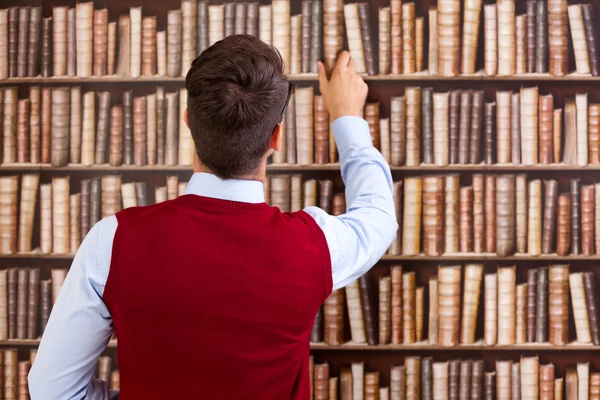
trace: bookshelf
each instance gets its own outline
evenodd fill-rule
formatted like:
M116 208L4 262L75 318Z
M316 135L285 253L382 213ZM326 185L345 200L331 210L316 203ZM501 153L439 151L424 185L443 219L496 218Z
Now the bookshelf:
M530 269L568 263L572 273L592 272L599 278L600 249L594 248L593 255L573 254L560 256L555 253L534 255L523 253L502 256L489 252L447 253L437 256L424 254L421 249L418 255L385 255L371 273L375 309L379 309L377 282L390 274L390 267L401 265L405 272L414 272L416 287L424 287L422 339L410 344L379 344L353 343L347 305L344 305L342 344L310 343L315 364L328 363L330 377L341 377L343 369L354 363L364 362L364 372L379 372L380 387L392 386L392 366L403 364L403 357L422 356L441 362L459 359L482 359L486 373L494 371L498 361L513 361L539 354L539 364L554 363L556 377L566 377L568 369L575 366L587 351L597 354L600 348L590 343L578 343L572 308L569 302L568 333L569 344L562 346L532 342L499 346L484 344L484 283L482 278L477 312L475 342L450 347L427 343L429 308L429 281L438 274L438 266L482 264L484 276L495 273L497 267L516 266L516 284L526 283ZM502 2L504 7L514 4L514 16L528 15L527 0L504 1L484 0L478 13L480 22L477 31L468 31L476 37L471 73L464 73L463 60L454 58L443 67L437 63L438 73L431 73L431 51L441 52L449 49L431 47L431 10L439 6L444 0L414 0L415 24L423 28L420 38L415 26L414 72L398 73L377 71L375 75L363 74L370 87L369 103L379 103L379 119L392 118L392 98L406 95L406 88L419 88L421 99L426 88L431 88L433 94L461 91L481 92L485 104L497 102L499 92L523 93L521 89L539 88L539 97L552 94L553 109L561 109L564 124L567 105L578 94L587 93L588 106L600 102L597 90L600 86L600 76L593 76L592 71L581 73L581 54L575 52L571 32L567 30L568 49L562 75L549 73L553 49L547 47L546 72L517 71L523 66L522 61L511 74L497 69L505 53L498 53L495 68L488 65L488 38L485 27L486 8ZM391 165L394 180L406 182L406 178L458 174L460 188L472 186L475 173L488 176L527 174L527 180L557 180L560 193L568 193L571 179L580 178L583 186L594 184L600 179L600 160L590 160L584 164L565 162L562 156L547 164L484 163L485 120L478 137L481 142L480 163L437 165L424 163L424 142L420 141L421 152L415 164ZM80 193L82 180L109 175L121 175L123 183L145 182L150 193L158 187L165 188L165 177L177 176L179 185L191 176L191 167L184 165L125 165L65 163L59 166L49 160L42 162L6 162L0 163L0 177L37 174L41 184L48 184L56 177L71 177L71 194ZM154 95L160 86L167 95L183 89L184 76L171 76L165 73L137 76L111 74L103 76L28 76L0 78L0 90L15 88L19 100L28 99L30 88L80 88L82 95L89 92L109 92L112 105L123 105L122 93L127 90L135 97ZM49 279L53 269L67 269L73 258L73 253L60 254L39 252L41 231L40 196L38 189L33 228L33 251L0 255L0 268L40 267L42 279ZM303 165L277 159L267 167L271 176L301 176L303 180L330 180L335 194L342 193L340 167L335 156L328 163ZM168 31L167 13L180 4L150 0L95 0L94 9L108 9L109 22L116 22L133 7L142 6L144 16L157 16L157 31ZM55 6L75 6L75 0L7 0L3 6L41 6L43 19L51 17ZM390 6L390 0L373 0L368 3L370 28L374 38L375 60L379 59L380 31L379 9ZM0 342L0 349L18 348L19 361L28 359L28 351L38 345L40 339L11 339ZM298 88L312 88L318 97L318 80L315 72L295 72L287 76ZM591 4L596 23L600 18L600 5L596 0L559 1L554 4ZM463 1L459 18L459 44L463 43L465 6L476 2ZM116 340L111 340L106 351L117 369ZM290 0L292 15L302 14L302 0ZM600 371L600 361L593 355L590 359L590 371ZM118 69L119 41L117 33L114 70ZM348 49L347 32L343 29L340 45ZM563 125L560 142L566 141L567 130ZM412 58L400 53L401 69L405 69L404 58ZM327 49L321 48L321 57L327 59ZM208 5L218 5L224 2L210 0ZM267 0L259 0L261 7L271 3ZM515 59L521 50L515 42ZM550 41L557 32L547 32ZM39 68L41 73L43 60L40 53ZM492 119L497 123L498 108ZM392 65L393 49L388 56ZM421 129L419 141L425 139ZM99 111L96 97L96 119ZM525 63L528 70L530 62L528 58ZM391 38L389 46L395 45Z

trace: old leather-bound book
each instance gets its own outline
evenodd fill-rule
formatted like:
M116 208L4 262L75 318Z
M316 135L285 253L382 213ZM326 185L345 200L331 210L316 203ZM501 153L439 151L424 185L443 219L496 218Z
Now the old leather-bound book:
M112 365L112 359L107 356L102 356L98 358L97 371L97 377L101 380L108 383L110 382L111 369Z
M421 372L422 368L421 363L421 358L417 356L412 356L404 358L406 372L405 399L408 400L412 399L415 400L419 399L422 392Z
M208 44L209 46L225 38L225 29L224 25L225 17L225 7L222 3L218 5L209 5L208 8L209 29L208 34Z
M3 370L4 374L3 378L4 388L4 398L16 399L18 395L18 349L7 349L3 351L4 355L4 363Z
M476 63L478 39L480 27L480 18L482 6L482 0L468 0L464 2L464 13L462 35L461 69L461 74L474 74L476 71L475 67Z
M327 344L331 346L341 345L344 340L344 293L340 290L334 290L325 301L323 308L323 315L324 339Z
M290 74L300 74L302 66L302 34L303 16L300 14L291 17L290 22ZM236 21L238 16L236 13ZM241 5L245 5L242 2Z
M521 118L520 122L521 132L521 143L522 163L525 165L534 165L538 163L538 90L537 86L532 88L522 88L520 93L521 105Z
M535 62L536 64L535 73L548 73L548 13L547 2L542 0L537 0L536 5L536 51Z
M91 92L84 93L82 97L82 111L81 134L81 163L85 166L89 166L94 163L95 153L94 146L95 148L95 132L96 128L95 123L95 108L96 101L95 92L89 91Z
M113 21L108 23L107 50L107 75L115 75L116 42L117 26L117 21ZM165 76L166 74L166 38L164 31L158 35L157 39L158 47L157 52L163 54L163 59L165 63L165 71L160 75ZM162 36L162 42L161 39L161 34Z
M376 63L375 54L376 50L374 46L374 34L371 29L369 3L364 2L357 4L361 38L362 40L362 45L364 53L364 57L366 68L366 72L370 75L376 75L378 71Z
M364 325L366 333L367 341L369 345L374 345L378 344L377 324L376 323L377 318L375 306L375 299L370 276L368 273L363 275L359 279L360 293L364 319Z
M402 22L402 31L401 35L402 45L402 66L401 70L403 74L410 74L416 72L416 59L415 48L416 42L415 3L407 3L403 2L401 14ZM438 21L438 27L439 25L439 19Z
M589 164L600 164L600 104L589 104L588 111L588 137L589 159Z
M245 34L247 9L247 3L235 3L235 18L234 33L237 35L241 34Z
M122 195L123 209L137 206L137 201L135 193L135 183L123 183L121 189Z
M459 164L459 132L460 128L461 102L461 90L451 90L449 97L449 127L448 131L449 141L449 164Z
M166 93L166 123L165 146L165 165L177 165L178 161L178 130L179 118L178 120L179 113L178 109L179 105L179 92L175 92L171 93ZM125 146L125 160L127 158L127 146ZM125 145L127 144L127 136L125 135ZM125 128L125 134L128 133Z
M458 164L469 164L470 142L471 136L470 132L471 124L471 110L472 106L473 92L469 90L461 91L460 100L460 119L459 128L458 151Z
M461 187L460 191L459 210L460 214L459 235L459 249L461 253L468 253L473 252L473 186L468 186L466 187Z
M119 37L119 51L117 59L117 64L115 74L121 76L130 76L131 40L131 36L130 31L131 23L129 14L124 14L119 17L118 23ZM169 45L168 52L170 53L171 39L171 14L175 11L170 11L168 14L168 41ZM169 54L168 53L169 63L171 63L171 57L175 55ZM178 36L181 36L180 31ZM180 15L179 9L178 11L179 15Z
M419 254L421 249L420 240L421 233L422 183L422 178L418 177L412 177L404 179L404 207L402 245L403 255L415 255Z
M542 251L542 183L540 179L535 179L528 182L528 212L527 235L527 247L529 255L539 255Z
M548 341L548 320L549 292L549 272L547 267L540 267L537 272L536 297L536 342L540 343L544 343Z
M329 117L325 102L322 96L314 96L314 130L315 152L315 164L324 164L328 163L329 151ZM288 146L288 162L291 164L289 148ZM287 106L289 111L291 103ZM286 130L288 126L286 123Z
M399 96L397 97L392 97L390 108L390 132L391 154L391 165L396 166L401 166L405 164L406 160L406 128L407 130L406 121L407 116L406 101L406 96Z
M321 306L316 314L314 323L311 331L310 338L310 342L314 343L318 343L323 342L323 306Z
M405 272L402 276L402 336L403 344L408 344L416 342L415 341L415 272Z
M352 400L352 373L350 368L346 367L342 367L340 371L340 376L339 380L340 386L340 400Z
M41 52L41 77L48 77L52 75L52 50L52 17L42 19L42 36L41 43L42 41Z
M93 2L84 2L76 4L76 30L77 28L76 45L77 50L76 63L77 77L84 78L92 76L93 66L94 44L93 36L94 28L94 6Z
M353 387L353 399L364 399L364 362L353 362L351 365L352 378L353 382L352 389Z
M33 231L37 194L39 183L39 175L35 174L22 174L21 179L19 215L18 240L18 252L32 252L32 247ZM2 204L9 209L14 205L10 204Z
M120 105L111 106L110 115L110 126L109 149L109 164L112 166L118 166L122 164L123 158L123 107Z
M302 15L301 20L302 24L301 29L301 49L300 53L301 59L301 73L309 73L311 69L310 62L311 43L312 11L312 0L302 0ZM248 7L248 17L250 17L250 12L252 7ZM255 12L258 13L258 7ZM258 18L257 14L256 18Z
M387 163L391 163L391 154L390 131L390 123L389 118L380 118L378 126L380 139L380 151Z
M403 321L402 310L403 310L402 301L403 288L402 277L402 266L394 266L390 268L391 290L391 344L402 344Z
M291 180L289 175L281 175L277 176L273 176L271 179L271 194L270 192L271 201L270 203L272 206L279 207L282 212L287 212L291 211ZM330 203L332 194L328 193ZM321 191L324 192L323 188ZM330 207L329 211L332 209Z
M145 206L149 204L148 202L147 183L145 182L139 182L135 183L135 190L136 202L138 206Z
M141 38L142 42L141 51L141 74L144 76L152 76L157 74L157 50L156 21L156 17L144 17L142 20L142 34Z
M565 398L568 400L573 400L578 399L578 376L576 368L572 367L567 367L565 374Z
M155 165L157 162L157 97L156 93L146 95L146 118L147 140L146 150L147 152L147 165Z
M558 76L562 76L568 73L568 13L567 8L568 4L567 0L548 0L548 23L550 28L548 32L549 62L549 71L551 75Z
M586 299L584 281L582 273L570 273L569 278L571 299L573 310L573 317L575 324L577 338L577 342L582 343L591 343L591 333L589 321L588 310L586 303Z
M595 27L594 12L594 7L589 4L581 4L582 12L582 16L583 20L588 51L588 55L590 66L590 71L593 76L597 76L600 74L599 53L597 42L597 31Z
M52 209L53 213L52 220L52 234L53 238L52 243L53 244L52 253L65 254L69 253L70 246L69 213L69 188L70 186L68 177L56 177L52 179Z
M314 161L314 135L313 131L314 125L313 112L314 100L313 87L297 89L294 96L295 106L296 147L298 164L303 165L311 165ZM292 162L288 158L287 162Z
M365 400L379 400L379 372L369 372L364 375L365 380L364 389L365 390L364 397ZM332 398L338 398L336 397L329 397Z
M555 370L554 365L551 363L544 365L540 365L539 370L539 380L540 378L539 387L539 400L550 400L554 398L554 384Z
M485 211L485 252L490 253L496 253L496 177L493 175L485 175L485 192L484 196L485 200L484 213Z
M184 0L181 2L182 18L182 43L181 72L182 76L186 75L191 66L192 62L197 57L196 46L196 35L197 13L197 4L196 0ZM242 22L242 34L244 30L245 16Z
M390 0L391 16L391 74L398 75L402 73L402 52L403 48L402 35L402 0Z
M16 336L17 339L27 339L27 315L29 287L28 289L29 282L29 268L18 268L17 273L17 303Z
M379 73L382 75L386 75L390 74L391 68L391 7L380 7L378 14L378 30L379 50L378 54L379 60Z
M427 343L430 345L434 345L438 343L438 336L439 326L438 328L439 316L438 309L439 297L438 282L437 277L433 277L429 279L429 303L428 326L428 332Z
M331 205L333 193L333 182L330 180L319 180L319 202L318 206L326 212L329 213L331 212Z
M8 339L8 319L7 286L7 269L3 269L5 270L0 271L0 340L4 341Z
M568 342L568 321L569 313L568 309L569 291L569 265L552 265L548 268L549 288L549 342L556 346L565 346Z
M166 104L164 88L158 86L156 94L156 163L160 165L165 164L165 155L166 147L165 143L166 139Z
M571 198L569 194L560 194L558 198L557 234L557 254L561 256L565 256L569 254L571 243Z
M479 164L481 161L481 153L484 120L484 93L482 90L473 92L470 135L470 147L469 164Z
M497 398L504 399L511 398L511 390L512 360L497 360L496 363L496 375L496 379L495 383L497 394ZM495 395L492 399L496 398Z
M581 236L582 232L581 221L581 206L580 202L581 182L579 179L571 179L570 182L571 206L571 254L581 254Z
M42 254L48 254L52 252L52 187L50 183L40 185L40 249ZM16 205L16 197L12 203ZM6 252L4 244L3 247L3 252ZM16 209L15 211L15 219L16 217ZM16 193L16 186L15 191Z
M496 382L497 378L496 375L496 371L491 372L485 372L484 379L484 400L492 400L496 398Z
M590 66L589 53L587 44L581 4L568 5L568 16L575 58L576 72L580 74L590 74Z
M180 165L193 165L196 155L194 142L189 127L184 123L179 123L178 144L178 161ZM187 93L186 89L180 89L179 98L179 121L184 121L184 117L187 106ZM310 103L312 106L312 98Z
M29 140L30 138L29 132L30 106L30 99L19 99L17 105L17 119L16 132L17 162L22 163L26 163L30 162L29 154L30 148Z
M523 344L527 342L527 284L520 284L516 286L516 298L515 307L516 311L515 334L515 344Z
M523 174L516 175L516 233L517 253L527 253L528 223L528 192L527 176Z
M30 77L37 77L39 73L39 52L40 36L42 13L42 7L31 7L29 13L28 30L27 53L27 71L26 75Z
M444 76L457 76L460 72L460 1L456 0L443 0L438 3L438 63L439 75Z
M391 367L390 376L390 400L396 400L405 398L406 375L406 370L405 366L398 366L396 365Z
M521 362L517 361L512 363L511 374L511 395L512 399L517 400L521 400L521 383L520 385L521 378L520 367L520 363Z
M579 362L576 367L577 373L577 397L574 398L583 399L589 399L589 362Z
M595 204L595 194L594 185L585 185L581 187L581 253L588 256L594 254L594 244Z
M396 237L390 246L388 250L388 255L398 255L402 253L402 238L403 214L403 181L398 181L393 184L392 194L396 215L396 219L398 226Z
M70 89L63 87L52 89L52 126L51 133L52 137L51 144L52 149L51 154L51 165L58 167L65 166L68 162L68 158L69 121Z
M311 45L310 54L309 72L313 73L317 72L317 64L319 60L323 59L323 31L324 27L323 22L323 9L321 0L312 0L311 17L311 37L310 41Z
M107 148L109 132L110 106L110 92L100 92L98 95L98 115L94 162L96 164L105 164L107 160L106 153L107 155Z
M379 127L380 123L380 107L379 103L366 103L364 110L364 117L367 122L369 126L370 131L373 145L376 149L381 150L380 137L380 131Z
M554 399L557 400L561 400L563 399L564 385L564 378L556 378L554 384Z
M516 53L515 30L515 4L514 0L499 0L497 3L498 40L498 75L511 76L515 74L515 57Z
M516 297L516 267L508 267L498 268L497 274L498 296L498 328L497 345L511 345L515 343L515 335L516 315L515 311Z
M99 10L95 10L93 14L93 76L102 76L107 74L108 42L108 9L101 9Z
M497 4L486 4L483 6L484 14L483 12L484 24L484 43L485 47L484 52L484 72L486 76L495 76L498 71L498 38L497 15Z
M115 214L121 210L121 176L117 175L106 175L101 177L101 187L102 219Z
M484 367L483 360L477 360L473 361L471 381L471 399L483 399L484 379Z
M7 268L7 307L8 325L8 339L17 339L17 295L18 273L18 268L14 267Z
M77 164L81 163L82 127L82 115L81 111L82 105L81 87L72 87L70 90L70 126L69 145L70 149L69 154L69 162Z
M67 75L67 33L68 7L57 7L53 7L52 19L47 21L51 22L52 29L52 33L51 37L52 41L52 72L54 76L63 76ZM82 32L82 34L89 34L91 40L91 24L88 31L84 32L78 28L78 32ZM87 21L82 20L83 26L85 29ZM86 50L81 43L81 51ZM9 19L10 17L10 13L11 9L9 9Z
M30 111L29 120L27 121L29 126L29 142L30 146L29 153L29 161L34 164L40 163L41 158L41 91L40 87L31 87L29 91ZM74 88L70 89L73 93Z
M314 364L314 400L329 400L329 365L326 363L322 364Z
M584 287L586 298L586 303L588 314L592 343L597 346L600 341L600 337L598 307L598 296L596 292L597 288L596 278L594 272L583 272Z
M421 111L421 89L417 87L410 87L405 89L406 105L406 166L418 166L421 162Z
M130 49L129 53L130 57L130 70L129 70L131 77L138 78L141 74L141 62L142 40L142 7L134 7L130 9ZM182 27L183 25L183 17L182 19Z
M417 73L423 71L423 62L424 40L424 17L416 17L415 20L415 69Z
M457 253L459 250L459 196L460 186L459 175L445 175L445 194L444 198L445 202L444 211L444 253Z
M133 152L134 164L137 166L142 166L147 164L147 153L146 149L147 145L147 128L146 124L147 120L146 115L147 107L145 95L133 98L133 136L134 140L133 147Z
M521 398L526 399L537 398L539 391L539 360L537 355L533 357L521 357L520 363L521 381Z
M423 179L423 242L423 251L425 255L434 256L440 256L443 252L443 225L444 213L443 209L444 181L444 176L428 176Z
M273 32L272 36L273 46L279 50L285 65L286 73L290 73L291 60L290 45L290 31L291 27L290 12L290 0L276 0L272 2L272 10Z
M8 59L9 39L9 9L4 9L0 11L0 57L2 61L0 61L0 79L4 80L8 78L9 63Z
M418 286L415 291L415 342L421 342L423 339L424 315L424 286Z
M580 93L575 95L577 122L577 164L582 167L587 166L588 162L588 98L587 93Z
M40 273L40 268L32 268L28 270L27 301L27 306L26 339L36 339L38 336L39 303Z
M454 359L447 362L447 384L446 393L441 390L436 390L436 385L434 385L434 390L435 398L446 398L449 400L459 400L459 396L460 386L459 382L460 376L460 360ZM444 382L440 382L442 389L444 388L443 383ZM444 367L439 367L443 370L441 376L443 376ZM434 370L434 377L436 375Z
M524 75L527 71L527 14L516 16L515 21L516 48L515 63L515 71L516 75Z
M473 360L460 360L460 372L459 395L459 400L466 400L470 399L471 389L471 377L473 365Z
M471 344L475 343L475 333L477 324L477 320L483 270L483 264L468 264L465 266L464 279L464 286L462 308L461 331L460 344Z
M497 274L484 274L484 342L486 346L494 346L497 342L498 299L497 282Z
M3 107L3 116L2 157L1 159L3 163L13 163L17 161L17 131L18 109L18 96L16 87L13 87L4 89L3 98L4 98Z
M93 227L101 218L101 183L99 177L95 177L90 180L90 190L89 215L89 228Z
M553 114L554 104L553 97L550 93L549 95L544 95L539 97L539 162L542 164L551 164L553 161L553 136L554 132L553 125Z
M426 400L433 400L433 357L423 357L421 360L421 399Z
M199 54L205 50L209 47L209 19L208 15L209 3L207 0L199 0L197 4L197 35L196 39L197 53ZM258 9L256 9L256 13L258 13ZM255 16L258 18L258 15Z
M391 280L389 276L388 277L379 278L379 294L378 299L379 305L378 310L379 308L379 344L389 344L391 336Z
M511 104L511 160L513 164L521 164L521 139L520 116L520 93L512 93Z
M511 115L512 91L496 91L496 114L497 118L496 129L497 162L501 164L511 163Z
M423 154L423 163L428 164L433 164L433 155L434 151L433 146L433 88L423 88L421 91L421 115L422 119L421 122Z
M439 344L446 347L458 345L459 341L460 296L461 266L446 266L438 268L438 307L439 311L438 332Z
M537 290L537 277L538 269L529 269L527 272L527 342L531 343L536 341L536 324Z
M236 3L232 2L227 2L224 6L225 9L224 14L224 25L225 29L224 33L225 37L232 36L235 32L235 11Z
M590 397L588 397L592 400L597 400L600 396L600 373L595 372L590 374Z
M572 99L566 98L564 108L564 144L563 163L571 165L578 165L578 148L577 150L578 142L577 117L577 111L575 101Z
M600 184L596 183L595 186L595 232L598 232L595 235L595 245L596 253L600 253Z
M555 180L544 180L544 202L543 221L542 244L542 252L545 254L552 254L554 247L556 232L556 220L558 192L558 182Z
M515 218L516 210L515 187L515 175L500 175L496 177L496 215L497 219L496 230L496 250L498 255L503 256L511 255L515 253Z
M181 49L182 45L182 15L181 10L169 10L167 17L167 75L170 77L176 77L181 75L182 57Z

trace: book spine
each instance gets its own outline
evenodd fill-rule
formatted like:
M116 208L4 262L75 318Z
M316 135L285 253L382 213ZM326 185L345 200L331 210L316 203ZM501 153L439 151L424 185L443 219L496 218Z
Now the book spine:
M367 71L364 53L365 55L361 33L361 26L358 8L358 3L344 4L344 14L348 46L355 62L355 71L360 74Z
M17 149L17 162L22 163L26 163L30 162L30 146L29 142L30 138L29 126L30 112L30 99L19 99L17 105L17 133L16 137Z
M529 182L528 187L528 211L527 234L527 245L528 253L535 256L541 254L542 250L542 184L540 179L534 179Z
M496 250L498 255L503 256L510 255L515 253L515 220L516 210L515 187L515 175L499 175L496 179L496 214L497 218L496 233Z
M496 96L497 124L496 122L497 152L497 162L502 164L511 163L511 115L512 95L512 91L497 91Z
M535 66L535 73L548 73L548 16L547 1L539 0L536 3L536 43Z
M497 22L498 26L497 30L498 38L498 75L505 76L510 76L515 75L516 69L516 61L515 57L516 53L515 16L515 4L514 0L499 0L497 3Z
M511 100L511 159L513 164L521 164L521 137L520 114L520 93L513 93Z
M516 335L515 329L516 325L516 267L510 267L498 268L497 272L498 302L498 310L497 319L498 323L497 332L498 330L497 341L497 345L511 345L515 343Z
M129 40L130 47L129 52L130 60L129 67L130 77L137 78L141 76L141 62L142 40L142 7L134 7L130 9L130 42Z
M388 6L379 9L378 18L378 27L379 35L378 39L379 43L379 51L378 55L379 59L379 73L382 75L389 75L391 71L391 8ZM431 41L430 43L430 52L431 50ZM431 17L431 9L430 11L430 19Z
M407 133L406 120L407 117L406 112L406 96L400 96L398 97L392 97L390 108L390 130L391 152L391 165L398 166L404 165L406 161L406 148L407 144L406 131Z
M123 108L120 104L115 106L111 107L110 114L110 126L109 149L109 164L112 166L120 166L123 161Z
M110 103L110 92L100 92L98 95L98 114L94 161L95 164L105 164L107 160L106 154L107 152L107 147L109 136Z
M567 0L548 0L548 24L553 28L548 30L549 66L549 71L551 75L558 76L565 76L568 72L568 4Z
M548 269L549 288L548 286L549 296L549 342L556 346L565 346L568 342L568 323L569 313L568 309L569 299L569 265L551 265Z
M459 247L461 253L466 253L473 252L473 189L472 185L467 187L461 187L459 194L459 211L460 215L459 236Z
M583 274L581 273L571 273L569 276L570 292L572 301L573 313L577 337L577 341L580 343L591 343L591 332L589 322L588 310L586 304Z
M366 343L366 335L364 323L363 309L361 303L360 288L357 280L349 284L345 289L349 320L351 332L351 338L353 343Z
M404 206L402 247L404 255L416 255L420 253L421 245L420 241L421 231L422 191L422 178L418 177L413 177L404 179Z
M406 158L405 166L417 166L421 164L421 97L421 88L416 87L405 88L406 106Z
M590 74L590 64L588 48L585 33L584 23L581 4L568 5L568 16L575 58L576 72L580 74Z
M166 93L166 125L165 148L165 165L178 165L178 139L179 109L179 91L171 93Z
M426 400L433 400L433 357L423 357L421 361L421 399Z
M527 342L526 338L527 336L527 304L526 306L527 298L527 284L520 284L516 286L516 311L515 344L523 344Z
M438 61L439 74L442 76L457 76L460 72L460 6L461 2L457 0L443 0L438 2L438 38L439 42ZM468 59L469 55L467 52L466 56Z
M542 243L542 252L545 254L551 254L555 246L556 226L557 203L558 193L558 182L554 180L544 181L545 192L543 224Z
M108 9L102 9L100 10L95 10L93 14L93 76L103 76L107 74L108 58Z
M0 80L8 79L9 75L9 9L2 9L0 12L0 59L3 61L0 61Z
M571 198L569 194L560 194L558 197L557 229L557 254L563 256L568 255L571 247Z
M27 69L27 76L32 77L37 77L39 74L39 52L42 11L42 7L31 7L30 12L28 39Z
M193 165L196 155L194 142L189 127L184 123L180 123L179 126L178 161L180 165ZM184 117L187 106L187 93L186 89L181 89L179 96L179 121L184 121Z
M584 185L581 189L581 253L588 256L594 254L594 240L595 210L595 190L594 185Z
M471 391L471 377L472 373L473 361L471 360L460 360L460 371L459 394L459 400L466 400L470 399Z
M571 254L581 254L581 235L582 231L581 222L581 206L580 202L581 194L581 181L578 179L571 179L570 182L571 206Z
M515 65L515 72L518 76L527 73L527 14L516 16L515 23L516 46Z
M521 145L522 163L525 165L534 165L538 163L538 87L526 88L521 89L520 97L521 103L521 117L520 121L521 133Z
M458 175L447 175L445 178L445 194L444 198L445 202L444 213L444 253L457 253L459 250L459 220L460 184Z
M450 92L449 107L449 164L459 164L459 138L460 124L461 108L460 110L461 102L461 90L454 90Z
M439 267L438 272L438 280L439 284L438 297L439 320L438 327L439 344L446 347L455 346L459 343L460 293L461 271L461 266L452 267Z
M428 332L428 336L427 341L429 345L436 345L438 342L439 321L438 306L439 301L438 286L438 279L434 277L429 279L429 303Z
M416 72L415 47L416 38L415 15L415 3L402 3L402 9L401 13L402 23L401 41L402 45L402 74L411 74ZM440 57L438 53L438 61Z
M19 209L18 252L31 252L32 250L33 229L37 194L39 183L39 175L33 174L25 174L21 176L20 204Z
M484 343L488 346L494 346L497 342L497 336L498 302L497 279L497 273L492 274L485 274L484 279Z
M496 180L494 175L486 175L485 178L485 230L485 252L492 253L496 253Z
M498 13L496 4L484 4L484 42L485 46L484 55L484 71L486 76L495 76L498 72L498 28L497 23Z
M379 280L379 295L378 299L379 305L378 310L379 308L379 344L389 344L391 336L391 281L390 277L384 277Z
M495 164L497 159L496 154L494 143L494 138L496 135L497 128L496 123L497 119L496 114L496 102L490 103L485 103L485 158L485 163L489 165Z
M443 237L442 233L444 216L443 211L444 177L439 176L425 177L423 181L423 197L422 201L423 205L423 251L425 255L436 256L441 255L443 251Z
M433 88L423 88L421 91L421 114L422 118L421 122L422 136L423 163L428 164L433 164L433 152L434 154L433 144Z
M376 63L375 52L376 51L374 42L373 33L371 30L371 19L369 7L371 6L366 2L362 2L358 4L358 13L360 24L360 30L367 73L372 76L379 73Z
M469 90L461 91L460 100L460 119L459 128L458 151L458 164L468 164L469 162L470 139L471 115L473 93Z
M537 398L539 391L539 360L537 356L533 357L522 357L520 361L521 383L521 398L526 399Z
M597 285L595 275L593 272L584 272L583 274L585 294L586 296L586 303L588 314L592 343L595 345L600 342L600 337L599 316L597 306L598 302L597 289Z
M8 312L7 277L8 269L0 270L0 340L8 340Z
M11 87L4 89L3 116L3 132L2 143L3 147L2 158L2 163L13 163L17 161L17 130L18 108L18 95L16 87Z
M376 345L378 341L375 310L375 299L372 294L372 287L369 274L360 276L359 281L361 300L363 311L365 331L366 331L367 343L370 345Z
M415 292L416 288L415 279L415 272L405 272L402 276L402 336L403 344L415 343L416 328L415 323Z
M285 73L290 73L291 60L290 47L290 30L291 26L290 15L290 0L272 0L272 7L273 35L272 37L273 46L279 50L285 66Z
M403 275L401 266L393 266L390 271L391 287L391 344L402 344L403 322L403 317L402 312L403 308L402 304L403 286L402 279Z
M480 20L482 8L482 0L469 0L464 2L462 38L461 65L461 74L473 74L477 71L475 69L477 54L477 49L480 26Z
M415 20L415 68L416 72L423 72L423 63L424 41L424 17L417 17Z
M402 15L403 9L402 0L390 0L391 16L391 74L398 75L402 73L402 56L403 46L402 35L403 31L402 24Z
M553 121L553 115L554 103L552 95L539 96L539 162L542 164L551 164L553 161L552 157L553 155L553 136L554 132Z
M460 344L471 344L475 343L475 333L476 329L482 278L483 278L483 264L469 264L465 266L465 273L462 308L461 329L461 333Z
M588 51L588 55L590 66L590 71L593 77L600 75L599 52L596 38L597 36L597 29L595 28L594 7L588 4L582 4L582 14L583 20Z
M512 365L512 361L508 360L509 361L496 361L495 369L496 375L496 381L495 383L497 396L498 399L502 399L511 398L511 387ZM497 398L493 396L492 396L492 398Z
M52 52L53 54L52 33L53 27L52 21L52 17L47 18L43 18L42 23L42 44L41 57L42 61L41 68L41 77L47 77L51 76L53 72L52 67L53 69Z
M94 47L93 45L94 19L94 2L85 2L76 4L76 28L77 32L76 41L77 54L76 59L76 65L77 77L84 78L92 76Z
M340 289L332 292L330 296L325 301L323 309L324 321L324 340L326 344L334 346L341 345L343 342L343 335L344 331L343 324L343 293Z
M536 291L536 342L540 343L544 343L548 341L548 316L549 294L549 272L548 268L544 267L538 269L537 276Z
M311 27L311 41L310 64L310 72L313 73L317 72L317 65L318 61L323 59L324 22L323 19L324 18L322 2L321 0L312 0ZM338 36L337 30L333 32L329 31L328 35L330 41L334 34L337 38ZM328 25L330 29L332 28L331 21L332 17L328 17L330 21ZM339 20L337 14L335 18Z
M309 165L314 163L314 101L314 92L312 87L307 88L301 88L297 89L294 96L295 106L296 147L298 164L303 165Z
M300 74L302 70L302 37L303 15L293 15L290 20L290 74Z
M156 17L144 17L142 20L142 29L141 62L141 76L153 76L157 74L157 44L156 21Z

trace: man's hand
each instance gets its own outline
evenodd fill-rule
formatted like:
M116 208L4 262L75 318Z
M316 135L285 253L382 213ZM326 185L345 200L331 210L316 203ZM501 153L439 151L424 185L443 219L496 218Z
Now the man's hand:
M368 92L368 87L360 75L356 73L355 64L347 51L343 51L339 56L335 67L331 75L331 79L328 79L325 67L323 63L319 62L318 67L318 71L320 86L320 91L325 101L332 121L344 116L360 116L363 110L366 100Z

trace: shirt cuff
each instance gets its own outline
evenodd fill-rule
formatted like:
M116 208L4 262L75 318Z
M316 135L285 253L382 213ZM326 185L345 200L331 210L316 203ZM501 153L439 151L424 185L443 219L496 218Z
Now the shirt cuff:
M331 124L336 141L337 147L340 152L352 147L357 148L372 147L372 140L368 123L362 118L355 116L345 116L337 119Z

